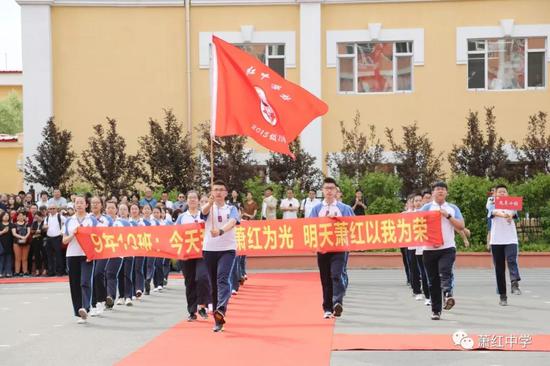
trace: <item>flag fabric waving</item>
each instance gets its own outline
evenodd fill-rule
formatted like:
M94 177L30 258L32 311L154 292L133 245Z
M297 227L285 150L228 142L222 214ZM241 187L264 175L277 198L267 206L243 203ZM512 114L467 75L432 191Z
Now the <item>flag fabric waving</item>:
M248 135L269 150L293 156L289 149L289 145L311 121L327 112L329 108L324 102L296 84L286 80L256 58L213 35L212 60L212 91L211 130L212 136Z

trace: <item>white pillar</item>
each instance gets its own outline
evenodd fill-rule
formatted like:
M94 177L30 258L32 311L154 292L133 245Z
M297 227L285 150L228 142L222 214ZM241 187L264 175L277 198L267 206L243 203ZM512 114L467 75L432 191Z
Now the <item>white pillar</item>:
M53 0L18 0L21 7L22 44L23 83L23 122L24 140L23 149L25 158L33 155L42 139L41 133L49 117L53 116L53 85L51 23L51 17L50 6Z
M321 98L321 3L300 3L300 81L302 86L316 96ZM316 166L321 170L324 158L323 153L322 128L322 117L316 119L303 130L300 137L304 150L316 157Z

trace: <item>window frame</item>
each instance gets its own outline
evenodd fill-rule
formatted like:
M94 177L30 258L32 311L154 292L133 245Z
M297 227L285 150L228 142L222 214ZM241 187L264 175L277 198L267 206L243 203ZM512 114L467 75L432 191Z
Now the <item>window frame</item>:
M413 40L404 40L376 41L373 40L369 41L362 41L336 42L336 82L337 94L342 95L377 95L400 94L408 94L414 92L414 44ZM358 56L357 48L359 44L365 44L368 43L392 43L392 91L376 92L358 92L358 62L357 60ZM399 57L410 57L411 73L411 90L398 90L397 59ZM344 59L342 58L353 59L353 91L342 91L340 88L340 59ZM353 44L353 54L349 53L345 54L340 53L338 46L341 44ZM407 43L411 45L409 52L401 52L397 53L397 43Z
M547 90L547 75L548 69L546 59L548 51L548 37L536 36L526 36L524 37L504 37L468 38L467 43L466 64L467 68L466 79L466 87L467 91L504 92L511 92L535 90ZM508 40L506 39L524 40L525 44L524 51L524 88L508 89L489 89L488 86L488 55L489 51L488 42L490 40ZM543 61L544 86L528 86L528 57L530 52L543 52ZM484 54L484 88L471 88L468 86L469 64L469 55L479 55ZM529 38L543 38L545 43L545 49L529 49ZM468 46L471 41L484 41L484 51L469 51Z
M242 43L233 43L233 45L241 49L240 46L253 45L264 45L264 50L265 60L263 63L268 67L270 67L268 62L272 59L283 59L283 75L278 74L286 79L286 66L287 48L285 43L268 43L260 42L256 43L252 42L246 42ZM270 46L284 46L284 51L283 55L270 55L269 50ZM272 69L275 73L277 71Z

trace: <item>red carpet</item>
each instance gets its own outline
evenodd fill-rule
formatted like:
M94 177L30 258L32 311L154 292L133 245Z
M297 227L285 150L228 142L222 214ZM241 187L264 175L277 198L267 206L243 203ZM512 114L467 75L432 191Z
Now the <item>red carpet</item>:
M404 350L449 351L464 350L460 345L454 345L451 334L335 334L333 340L332 349L335 351L358 350L387 350L402 351ZM495 342L487 347L479 348L479 335L470 335L474 342L474 350L523 351L535 351L550 352L550 335L531 335L531 342L522 347L519 339L512 343L511 338L507 343L506 339L511 334L503 334L501 335L491 334L496 337ZM498 341L498 336L502 336L499 348ZM520 333L515 333L514 336L520 336Z
M156 365L169 364L212 365L218 364L248 366L318 365L329 365L334 321L322 319L321 298L321 290L318 273L295 273L291 274L254 274L237 295L232 297L228 308L226 330L222 333L212 333L213 319L190 323L183 321L159 336L121 361L118 365ZM182 318L187 315L182 308Z

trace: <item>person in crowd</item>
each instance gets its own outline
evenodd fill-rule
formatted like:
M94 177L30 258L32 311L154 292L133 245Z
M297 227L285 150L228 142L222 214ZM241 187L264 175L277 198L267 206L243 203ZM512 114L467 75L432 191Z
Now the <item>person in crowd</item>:
M145 289L145 272L146 258L141 256L135 256L134 259L134 294L137 299L141 299ZM151 212L151 206L147 203L143 206L142 211L144 218L141 217L140 214L139 206L133 203L130 207L130 223L134 226L150 226L149 220Z
M309 217L311 212L312 208L321 203L320 199L316 198L316 191L312 189L310 189L308 193L308 197L304 198L301 203L300 210L301 214L302 212L302 217L307 218Z
M181 212L185 212L187 209L187 205L186 198L185 194L180 192L177 197L177 199L173 204L173 208L174 210L178 210L178 208ZM177 216L174 217L177 219Z
M187 321L193 321L197 320L197 313L204 319L208 319L207 310L207 306L211 301L211 285L205 260L201 258L182 260L181 265L182 271L185 281L187 305L188 316ZM187 196L188 210L178 217L176 224L181 224L204 223L200 210L199 203L199 197L197 191L188 191Z
M119 297L116 303L118 305L132 306L133 304L132 300L134 291L134 280L133 276L134 268L134 256L128 256L123 258L121 272L119 272ZM120 227L135 226L131 223L129 215L130 211L126 204L121 203L118 207L118 219L114 222L113 226ZM131 205L134 207L134 215L137 210L137 218L139 221L139 208L136 203ZM115 297L111 286L111 290L108 289L108 295L111 294L113 300Z
M161 194L161 198L160 203L162 203L165 209L173 209L173 202L169 200L169 194L167 191L163 191ZM151 206L154 207L156 206Z
M287 189L286 194L286 198L282 199L280 205L280 209L283 214L282 219L294 219L298 218L298 213L300 205L299 201L294 197L294 193L292 189Z
M64 226L63 243L67 245L67 265L69 272L69 282L74 315L79 317L78 322L80 324L86 323L90 309L92 300L92 288L94 261L88 261L85 254L76 238L76 232L79 227L96 227L97 221L93 215L88 215L86 211L86 201L84 197L78 196L75 200L75 215L68 219Z
M258 205L255 200L251 192L247 192L245 201L242 208L241 213L241 220L252 220L256 219L258 211ZM240 272L240 278L239 280L241 286L248 278L246 268L246 259L247 259L245 255L239 255L238 257L240 260L239 264Z
M336 193L336 201L341 202L343 202L343 194L340 188L340 187L337 186Z
M455 304L455 299L453 295L454 279L453 269L456 256L455 231L459 231L464 229L464 220L460 210L456 205L446 202L446 198L448 194L447 183L440 181L434 184L432 188L432 195L433 201L424 205L420 211L436 211L440 213L443 238L443 244L438 246L425 246L423 252L423 260L428 276L432 311L431 320L440 320L442 308L449 311ZM442 303L442 291L444 298L444 306Z
M135 192L133 193L132 193L129 204L137 204L139 208L140 197L139 193Z
M15 276L24 276L26 277L30 275L28 265L28 259L30 248L30 243L29 239L31 232L28 224L25 210L22 208L18 210L16 222L12 225L12 235L14 239L14 243L13 247L15 260L14 268Z
M355 196L353 201L351 205L355 215L357 216L361 216L366 214L367 204L362 192L361 189L357 189L355 193Z
M151 209L157 205L157 201L153 196L153 192L151 188L147 187L144 192L144 197L140 200L139 201L139 207L144 207L147 203Z
M31 244L31 250L32 254L31 257L31 264L34 259L35 269L35 276L46 275L46 269L47 271L46 262L45 237L45 233L43 229L44 220L44 216L41 212L37 212L34 218L33 222L31 226L31 235L32 239ZM33 268L30 265L29 268Z
M55 203L50 203L48 206L48 214L43 225L43 228L46 232L47 248L48 276L53 276L55 275L60 276L64 275L65 271L62 243L62 227L66 220L62 214L58 212L57 207Z
M494 208L496 192L495 187L492 187L490 191L487 195L486 208L487 232L486 247L490 252L491 247L490 240L490 236L492 221L492 220L490 216L490 212L495 209Z
M77 196L77 194L75 193L71 193L73 194L70 194L69 200L66 207L68 210L69 208L74 210L74 202Z
M38 207L40 208L44 207L48 207L48 203L49 197L48 193L45 191L41 191L40 195L39 200L37 203Z
M425 270L422 258L423 249L422 245L417 247L408 247L408 255L410 270L411 287L413 291L413 295L417 301L425 300L425 305L431 305L429 291L427 274ZM412 204L412 212L418 212L422 207L422 197L421 193L411 194Z
M317 252L317 260L321 281L323 297L322 307L324 312L324 318L328 319L332 317L340 317L343 311L343 301L347 286L347 262L348 252ZM341 202L336 199L337 186L336 181L332 178L328 177L324 179L322 188L324 200L312 209L310 217L331 217L354 216L353 210L347 205Z
M150 295L151 289L151 282L153 282L153 292L157 292L162 291L163 287L163 258L159 257L148 257L146 260L145 285L145 295ZM162 210L163 212L162 204L157 204L157 207L153 208L151 217L148 220L151 226L165 226L166 224L165 220L162 219Z
M9 195L11 196L8 196L7 205L7 211L9 212L13 211L17 211L18 207L15 197L13 195ZM12 220L13 222L13 219Z
M263 199L261 215L263 220L272 220L276 219L277 199L273 195L273 190L270 186L264 190L264 199Z
M8 210L7 201L8 203L8 198L6 194L0 194L0 212L7 212Z
M505 272L507 264L511 283L511 294L521 295L521 291L519 287L520 276L518 264L518 245L519 241L514 220L518 219L517 211L505 209L495 209L493 204L490 208L489 216L491 220L491 228L489 241L495 270L495 274L497 285L497 291L500 297L499 304L502 306L507 306L507 299L506 276ZM501 184L495 187L495 197L508 197L507 185Z
M13 276L13 245L12 224L8 212L0 211L0 242L1 246L0 251L0 277L7 277L9 278Z
M431 202L432 200L432 198L431 189L426 189L422 191L422 205L424 205Z
M25 196L23 203L23 206L28 209L31 205L35 203L34 200L33 195L29 193L28 192Z
M214 332L219 332L223 330L227 311L227 307L231 292L230 276L236 253L237 246L234 227L239 223L239 214L237 210L234 206L227 205L225 201L228 193L226 184L222 180L218 180L213 183L212 190L208 203L201 208L205 224L203 250L203 257L206 262L211 281L215 323Z
M404 271L406 276L406 284L407 286L411 286L411 277L410 262L407 248L405 247L401 247L399 248L401 253ZM413 211L413 207L412 198L409 196L406 201L403 213L411 212Z
M48 200L48 208L52 203L57 209L66 208L67 206L67 201L63 196L62 198L60 189L57 188L53 190L53 197Z

